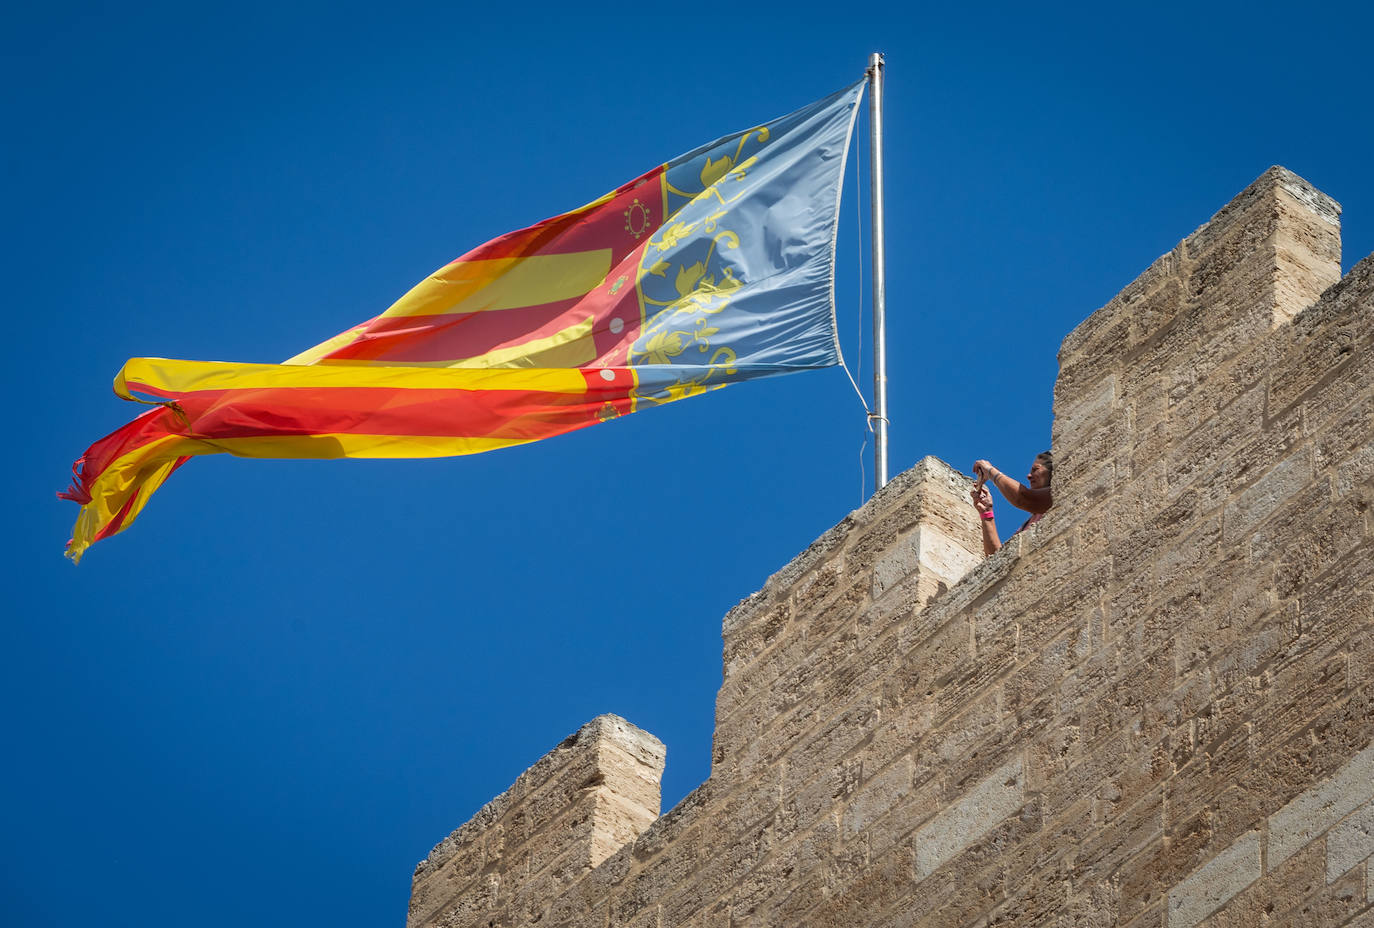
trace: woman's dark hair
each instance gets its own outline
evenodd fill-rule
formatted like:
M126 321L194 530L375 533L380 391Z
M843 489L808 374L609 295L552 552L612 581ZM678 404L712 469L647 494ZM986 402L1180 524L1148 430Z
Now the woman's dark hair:
M1040 453L1036 456L1035 460L1042 464L1049 473L1049 476L1052 481L1053 465L1053 460L1052 451L1047 450Z

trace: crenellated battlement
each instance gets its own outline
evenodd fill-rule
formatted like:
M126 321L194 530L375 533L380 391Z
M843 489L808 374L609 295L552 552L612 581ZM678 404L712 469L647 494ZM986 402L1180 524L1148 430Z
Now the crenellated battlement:
M665 816L657 816L663 745L622 720L603 715L547 755L416 868L409 926L611 926L1106 925L1190 928L1195 925L1360 924L1374 917L1374 274L1374 255L1340 278L1339 205L1289 171L1273 167L1064 339L1054 399L1055 509L985 561L964 477L933 457L916 464L808 548L726 616L711 777Z

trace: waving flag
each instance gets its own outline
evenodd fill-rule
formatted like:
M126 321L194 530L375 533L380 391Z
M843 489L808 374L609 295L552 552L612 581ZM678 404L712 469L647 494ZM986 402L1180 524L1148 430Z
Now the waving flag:
M844 165L863 81L780 119L718 140L667 163L579 209L491 240L436 271L380 315L278 365L142 358L129 360L114 381L118 396L157 406L92 446L74 465L74 484L61 496L82 504L67 555L76 561L90 544L128 527L169 474L193 455L216 453L272 458L427 457L469 454L538 440L750 378L834 365L839 360L833 301L834 242Z

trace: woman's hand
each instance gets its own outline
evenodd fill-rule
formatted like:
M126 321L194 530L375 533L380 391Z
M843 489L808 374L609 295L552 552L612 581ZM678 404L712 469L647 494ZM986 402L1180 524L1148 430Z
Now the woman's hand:
M990 492L987 487L980 484L972 489L970 492L973 504L979 513L985 513L992 510L993 506L993 501Z

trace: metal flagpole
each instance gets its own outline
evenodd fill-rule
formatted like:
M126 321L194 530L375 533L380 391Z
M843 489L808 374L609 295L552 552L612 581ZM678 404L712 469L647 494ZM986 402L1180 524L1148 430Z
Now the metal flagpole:
M888 439L885 307L885 272L883 192L882 104L884 59L881 53L874 52L867 73L870 88L871 164L870 168L872 268L872 312L874 332L874 409L869 417L875 433L875 482L878 490L888 482Z

